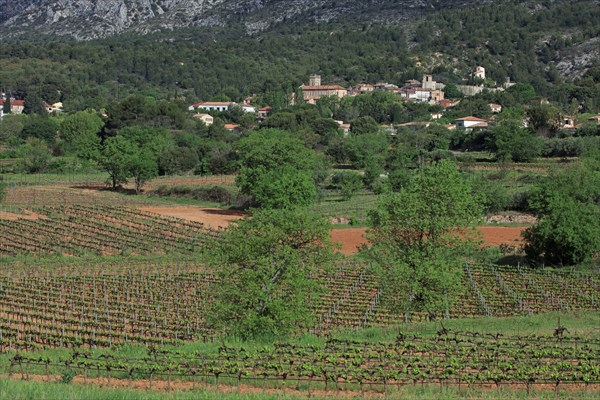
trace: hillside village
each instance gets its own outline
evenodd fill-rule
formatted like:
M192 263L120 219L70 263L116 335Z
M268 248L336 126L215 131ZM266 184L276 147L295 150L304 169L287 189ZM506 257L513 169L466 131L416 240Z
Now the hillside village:
M340 85L323 83L320 75L314 74L309 77L309 83L300 85L297 92L290 94L289 105L303 104L316 105L319 100L330 97L341 99L382 92L395 94L404 102L410 102L438 106L436 110L430 113L430 122L424 121L411 121L394 125L382 126L389 132L395 134L398 127L426 127L437 120L441 120L449 109L460 103L461 98L449 99L445 97L445 84L434 80L432 74L424 74L421 81L412 79L407 81L401 86L386 82L366 83L355 84L346 88ZM215 117L207 112L220 113L235 110L255 114L258 123L265 121L274 109L269 105L258 107L252 104L257 95L246 97L242 103L218 101L204 101L193 104L188 107L189 111L195 112L193 116L202 121L208 126L212 125ZM471 78L480 84L462 85L456 85L456 89L464 97L476 96L484 92L501 92L515 85L515 82L508 81L498 86L495 81L490 85L484 85L486 78L485 67L478 66L473 70ZM468 132L477 129L487 128L494 125L495 115L502 112L502 104L488 103L489 110L492 115L487 119L480 118L470 115L463 116L443 125L450 130L461 128ZM583 125L575 121L573 116L561 114L559 125L560 129L573 130ZM336 121L345 134L349 134L351 127L351 121ZM239 130L239 124L226 123L226 128L231 131ZM592 123L598 120L597 115L580 122ZM523 119L522 126L527 127L528 123L527 119ZM301 95L301 99L296 98Z

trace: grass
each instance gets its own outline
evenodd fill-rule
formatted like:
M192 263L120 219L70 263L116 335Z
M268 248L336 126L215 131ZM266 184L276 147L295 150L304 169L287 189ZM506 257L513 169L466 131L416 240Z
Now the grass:
M231 392L206 388L193 391L155 391L102 387L92 384L88 385L23 381L12 379L1 379L0 384L0 398L22 400L32 399L39 400L49 400L53 399L74 400L82 399L91 400L135 400L139 399L150 400L214 400L220 399L227 400L249 400L304 399L309 397L314 399L331 398L363 398L359 392L349 393L331 391L326 393L322 392L315 393L285 392L277 389L257 390L245 393L243 389L238 393L236 388L230 388ZM574 400L593 398L598 393L586 390L572 391L565 389L559 393L549 390L540 390L532 389L530 394L524 389L501 387L497 389L461 389L450 387L440 387L435 385L423 386L409 386L398 388L388 388L385 393L369 393L368 398L378 398L412 400L446 399L450 400L467 399L497 400L538 399L542 400L547 399L569 398Z
M568 336L579 337L592 340L600 338L600 311L579 311L570 313L560 313L556 312L540 314L530 316L508 317L485 317L443 320L443 326L450 331L471 331L483 334L502 334L506 336L516 336L539 335L551 336L558 324L558 320L560 317L560 324L568 329ZM394 327L376 328L369 328L357 331L339 331L334 337L352 340L375 342L387 342L394 341L399 331L406 333L415 334L427 337L435 337L441 326L440 322L421 322L398 325Z

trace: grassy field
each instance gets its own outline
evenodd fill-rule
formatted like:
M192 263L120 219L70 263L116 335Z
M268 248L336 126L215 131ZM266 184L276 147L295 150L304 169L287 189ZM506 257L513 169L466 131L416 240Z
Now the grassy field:
M287 393L277 390L262 390L245 393L230 392L226 387L221 390L216 390L209 388L189 392L179 391L153 391L103 387L92 385L35 382L10 379L0 379L0 398L20 400L52 400L56 399L71 400L191 400L254 400L319 399L344 398L345 399L380 398L404 400L426 400L439 399L450 400L469 399L492 400L514 400L523 399L554 400L558 399L587 400L594 398L597 393L585 390L556 392L552 390L533 390L529 393L524 389L507 388L495 389L462 389L443 387L405 387L401 391L384 394L338 393L323 394L317 393L311 395L298 393Z

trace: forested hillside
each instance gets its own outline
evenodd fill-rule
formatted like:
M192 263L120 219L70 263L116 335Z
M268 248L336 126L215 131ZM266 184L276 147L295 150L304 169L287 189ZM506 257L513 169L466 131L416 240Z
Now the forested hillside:
M436 79L445 83L457 83L469 75L475 65L484 65L492 81L502 82L507 78L517 82L532 83L539 94L568 105L574 96L592 112L598 104L598 39L600 8L597 1L564 1L542 2L501 1L478 7L434 12L423 18L399 24L359 23L351 19L318 24L298 22L280 23L260 33L249 35L243 22L229 24L225 27L190 28L145 35L128 34L84 42L78 42L34 35L10 44L0 45L0 88L20 99L32 94L48 102L63 100L67 111L103 107L132 93L140 93L163 99L183 98L189 101L214 99L239 100L247 95L289 93L312 73L321 73L324 82L346 85L361 82L387 81L399 84L410 78L420 79L422 72L433 72Z

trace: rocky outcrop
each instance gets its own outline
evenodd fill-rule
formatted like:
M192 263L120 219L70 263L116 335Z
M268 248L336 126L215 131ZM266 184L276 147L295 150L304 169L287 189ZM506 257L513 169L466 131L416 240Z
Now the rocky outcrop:
M366 22L400 20L437 8L458 6L478 2L474 0L338 0L334 1L324 0L24 0L17 2L13 0L0 0L0 37L13 37L34 31L44 34L75 37L78 41L108 36L126 31L145 32L194 26L224 25L232 21L244 23L248 32L261 31L274 24L290 20L319 22L328 21L341 17L359 17Z

